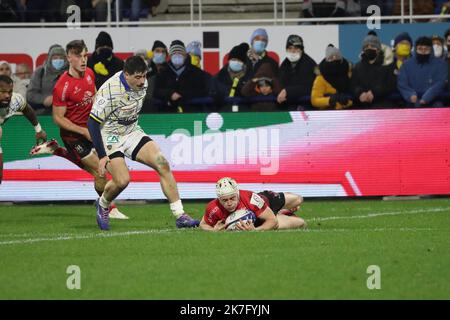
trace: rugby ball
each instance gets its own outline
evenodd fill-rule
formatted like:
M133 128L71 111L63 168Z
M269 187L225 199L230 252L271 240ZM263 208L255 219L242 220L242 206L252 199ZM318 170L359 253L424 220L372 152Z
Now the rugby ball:
M256 221L256 217L255 213L247 209L239 209L228 216L225 222L226 228L228 230L235 230L236 228L236 223L242 220L242 221L251 220L254 222Z

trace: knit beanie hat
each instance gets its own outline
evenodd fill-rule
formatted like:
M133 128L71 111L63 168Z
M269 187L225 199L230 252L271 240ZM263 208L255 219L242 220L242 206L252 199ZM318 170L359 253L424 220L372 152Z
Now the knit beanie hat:
M242 43L232 48L232 50L230 51L228 59L230 60L234 58L235 58L243 62L245 62L247 59L247 53L249 49L249 45L246 43Z
M362 44L363 49L370 45L373 47L374 47L381 51L382 50L381 43L378 37L373 35L367 35L363 41L363 46Z
M186 50L187 53L192 54L196 56L201 57L201 43L198 41L192 41L187 45Z
M156 42L155 40L153 46L151 50L153 51L157 48L162 48L166 50L167 50L167 46L161 41L160 40L156 40Z
M171 43L169 51L169 55L172 55L176 53L185 54L186 54L186 50L185 46L183 42L179 40L175 40Z
M106 32L102 31L101 31L97 37L96 40L95 45L95 49L99 48L97 47L106 46L111 47L113 50L113 44L111 36Z
M412 38L410 36L407 32L403 32L398 35L397 36L394 41L394 47L396 47L398 43L405 40L409 42L411 45L412 47L413 42Z
M325 52L326 59L330 58L332 56L337 56L338 58L338 59L342 60L342 55L339 49L335 47L333 46L335 45L330 44L326 49L326 54Z
M266 30L262 28L258 28L253 32L251 36L250 43L253 43L254 38L257 36L263 36L267 41L268 43L268 35Z

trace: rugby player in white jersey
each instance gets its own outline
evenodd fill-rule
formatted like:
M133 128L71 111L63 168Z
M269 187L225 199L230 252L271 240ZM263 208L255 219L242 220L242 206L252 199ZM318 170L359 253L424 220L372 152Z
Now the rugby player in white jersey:
M181 228L198 227L200 221L194 219L185 213L180 198L176 182L171 171L170 166L159 147L138 125L138 117L145 97L148 84L146 78L147 67L143 59L138 56L132 56L125 61L124 70L117 73L102 85L97 92L88 122L89 132L100 160L99 167L99 174L104 175L107 170L113 178L106 184L103 194L96 202L97 208L97 222L101 230L109 230L109 224L108 209L112 201L126 188L130 181L130 175L125 161L125 157L144 164L154 169L159 174L162 190L170 204L170 208L176 219L176 227Z
M46 141L47 137L46 133L42 128L37 119L35 112L27 102L23 96L17 93L13 93L13 80L8 76L4 75L0 75L0 142L2 135L2 125L11 117L20 111L25 116L34 127L36 132L35 136L36 140L36 144ZM3 177L3 152L0 144L0 184Z

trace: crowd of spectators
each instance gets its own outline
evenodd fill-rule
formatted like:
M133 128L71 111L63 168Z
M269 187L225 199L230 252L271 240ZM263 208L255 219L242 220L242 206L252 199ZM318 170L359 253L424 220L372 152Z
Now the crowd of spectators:
M67 13L67 8L72 5L78 6L81 10L81 19L83 22L96 21L107 21L108 11L108 7L107 0L0 0L0 22L65 22L72 12ZM156 7L160 4L160 0L111 0L111 18L114 22L116 18L116 1L118 1L119 11L119 20L127 19L130 21L138 21L142 18L148 18L149 15L156 16Z
M324 50L324 58L317 63L308 53L308 47L299 34L289 35L286 40L286 52L277 54L286 58L279 65L269 50L269 35L265 29L259 27L251 35L248 43L237 44L227 53L226 62L217 74L211 74L202 69L202 44L197 40L186 45L180 40L173 40L168 47L163 41L156 40L150 50L144 49L136 51L135 55L141 56L148 66L148 89L142 112L149 113L255 111L274 111L424 107L441 107L450 105L449 73L450 69L450 28L444 35L422 36L415 40L405 31L395 37L392 48L382 43L374 31L369 32L361 42L360 59L354 65L346 59L335 45L329 44ZM8 62L0 60L0 74L6 74L14 78L14 91L22 93L38 113L51 113L53 87L59 77L68 67L66 52L60 44L54 44L49 49L45 63L36 69L31 76L27 65L17 65L14 75ZM88 59L88 66L95 72L97 89L108 79L123 68L123 61L114 54L112 37L102 30L96 38L94 51Z

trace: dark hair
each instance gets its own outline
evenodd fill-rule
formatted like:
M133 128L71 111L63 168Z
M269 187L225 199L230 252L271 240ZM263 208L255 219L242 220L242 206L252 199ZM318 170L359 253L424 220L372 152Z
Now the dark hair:
M131 75L135 74L136 73L143 73L148 70L146 69L148 68L144 60L139 56L131 56L125 60L123 71Z
M71 51L75 54L79 54L84 50L82 49L86 49L87 52L88 50L88 49L84 41L82 40L73 40L66 45L66 52L68 55Z
M13 80L8 76L6 75L0 75L0 82L1 82L5 83L9 85L13 84Z

